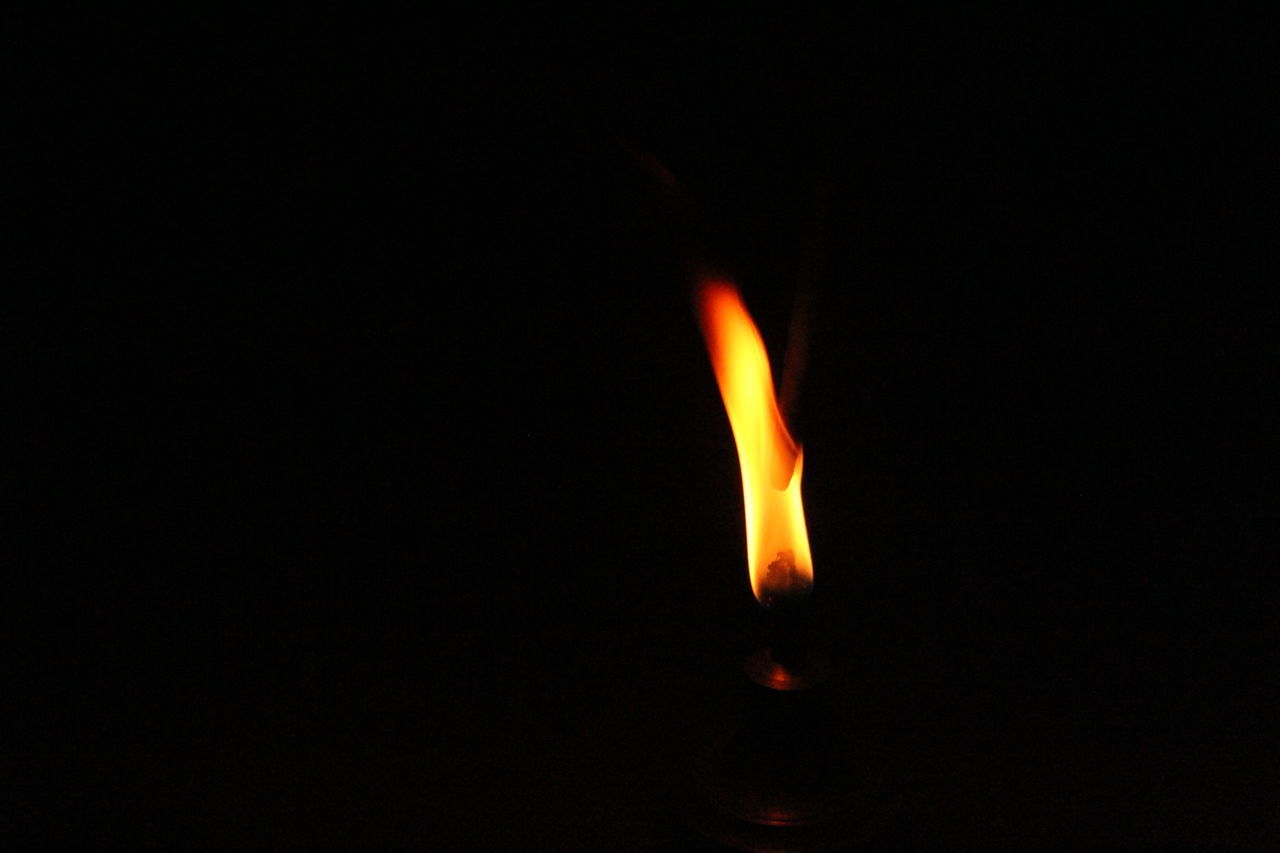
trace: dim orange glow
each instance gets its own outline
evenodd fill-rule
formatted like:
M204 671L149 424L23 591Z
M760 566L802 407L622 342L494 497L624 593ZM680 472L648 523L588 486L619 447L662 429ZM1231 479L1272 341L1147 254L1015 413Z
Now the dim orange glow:
M813 566L800 493L803 453L786 428L777 403L767 354L761 337L736 288L723 280L703 280L697 298L700 322L737 447L742 476L746 522L748 569L755 598L768 607L777 598L804 596L813 583Z

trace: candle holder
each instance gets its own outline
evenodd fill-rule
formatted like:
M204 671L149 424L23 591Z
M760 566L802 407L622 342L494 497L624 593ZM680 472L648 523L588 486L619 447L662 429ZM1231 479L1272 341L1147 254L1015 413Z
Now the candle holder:
M850 721L833 700L829 659L809 641L808 599L773 602L766 609L771 641L745 659L739 719L694 758L682 806L688 820L700 835L729 848L757 851L839 850L869 839L882 830L892 812L883 800L882 765L864 745L852 743L845 732Z

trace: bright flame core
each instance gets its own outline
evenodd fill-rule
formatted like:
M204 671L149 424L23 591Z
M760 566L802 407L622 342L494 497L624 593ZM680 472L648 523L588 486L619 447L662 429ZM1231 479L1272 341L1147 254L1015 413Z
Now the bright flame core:
M755 597L767 607L778 598L805 596L813 583L813 566L800 493L803 453L788 432L778 407L767 354L761 337L734 286L721 280L702 281L697 298L699 319L738 450L743 483L749 576Z

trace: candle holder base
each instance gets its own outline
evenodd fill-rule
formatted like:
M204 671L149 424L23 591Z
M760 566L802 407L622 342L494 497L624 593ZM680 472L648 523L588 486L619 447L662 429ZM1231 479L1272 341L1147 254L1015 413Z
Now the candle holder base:
M691 825L702 835L728 847L754 851L802 851L839 850L871 838L881 831L890 811L878 798L883 791L869 765L859 766L845 745L837 741L810 739L804 744L789 736L763 743L756 734L742 729L721 738L695 760L685 811Z

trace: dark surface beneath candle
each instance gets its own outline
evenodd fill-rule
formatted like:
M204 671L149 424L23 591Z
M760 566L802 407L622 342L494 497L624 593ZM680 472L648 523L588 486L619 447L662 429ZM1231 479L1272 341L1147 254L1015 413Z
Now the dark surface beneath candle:
M99 847L645 850L701 849L674 805L693 754L727 729L765 623L747 585L738 461L688 300L686 265L711 262L738 281L780 365L800 269L808 267L810 354L793 425L805 448L805 497L815 562L814 629L837 666L832 690L850 741L873 746L889 808L875 841L885 849L1267 848L1277 841L1274 480L1265 473L1262 428L1274 422L1274 295L1258 251L1264 201L1261 55L1240 30L1169 20L1077 28L1031 22L995 28L958 23L600 27L594 38L537 37L521 25L463 38L408 20L347 28L284 25L278 38L238 22L175 22L163 36L112 40L88 25L63 64L32 50L27 76L54 75L82 131L62 135L33 120L18 154L52 175L29 221L60 229L75 289L40 289L40 313L16 321L36 352L20 384L31 530L42 543L10 648L19 785L8 822L22 840ZM673 210L639 151L652 155L682 183L689 205Z

